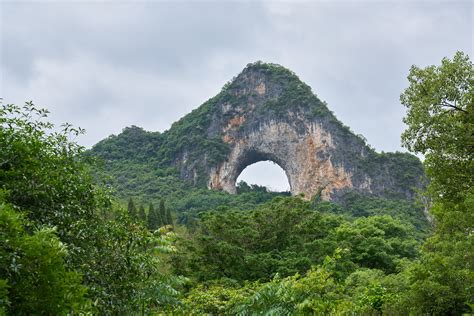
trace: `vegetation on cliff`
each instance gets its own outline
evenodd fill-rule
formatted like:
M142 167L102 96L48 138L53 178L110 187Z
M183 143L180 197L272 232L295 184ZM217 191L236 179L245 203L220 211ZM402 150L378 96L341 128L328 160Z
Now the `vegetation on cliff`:
M232 144L225 142L224 132L232 125L233 120L240 119L237 128L230 137L244 142L252 131L259 129L261 125L279 120L296 126L308 123L322 124L337 145L330 155L334 166L343 168L350 173L357 183L361 183L369 178L375 186L371 192L375 195L397 200L412 199L415 193L415 188L422 186L423 168L418 158L408 153L378 153L367 145L364 138L355 134L342 124L319 98L291 71L279 65L257 62L248 65L240 74L225 85L220 93L172 125L170 129L162 133L146 131L135 126L125 128L121 134L104 139L94 146L87 154L104 160L104 165L99 168L95 168L99 178L116 189L119 197L124 200L132 196L145 203L150 200L159 200L162 196L166 196L169 204L178 212L189 210L189 205L185 207L181 206L182 196L195 195L205 195L201 198L216 201L207 205L202 209L214 208L220 205L229 205L233 199L223 195L209 193L201 188L208 188L212 170L219 167L221 162L229 158L228 154ZM239 200L231 206L243 209L240 205L246 200ZM343 200L344 196L343 191L334 195L336 199ZM289 118L291 113L301 118Z

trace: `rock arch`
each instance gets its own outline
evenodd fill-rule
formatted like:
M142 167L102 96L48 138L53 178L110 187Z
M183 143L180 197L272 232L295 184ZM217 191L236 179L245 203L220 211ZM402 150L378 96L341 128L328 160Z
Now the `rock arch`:
M378 153L367 144L364 138L354 134L350 129L340 122L329 109L296 74L279 65L257 62L248 65L240 74L225 85L219 93L173 124L169 130L162 133L149 133L135 127L124 131L118 138L104 139L105 145L109 141L116 146L123 146L125 153L134 153L117 157L103 156L108 160L128 158L135 162L144 163L148 169L159 168L161 172L150 171L150 176L165 177L164 181L182 181L188 185L224 190L235 194L235 182L242 170L252 163L263 160L270 160L276 163L285 171L293 195L303 194L308 199L321 192L322 199L340 201L353 197L351 193L398 199L414 199L418 188L423 188L425 181L423 166L417 157L406 153ZM157 188L150 188L149 176L136 181L142 190L163 193ZM95 150L106 152L107 146L98 145ZM352 101L348 100L347 107L358 107Z
M211 181L210 188L217 188L222 189L230 193L236 193L236 180L245 168L255 163L263 161L270 161L275 163L283 169L286 175L291 191L292 183L292 174L288 172L287 164L285 160L273 153L255 148L246 148L241 152L237 153L237 157L235 159L235 163L229 163L227 164L228 172L222 172L222 178L217 180L217 185Z
M330 199L329 195L334 189L352 188L351 175L342 168L334 167L328 156L334 145L330 134L325 131L317 124L290 124L286 122L279 122L271 121L261 125L253 131L238 139L227 134L225 138L231 147L227 160L218 166L212 168L208 187L212 189L221 189L231 193L236 193L235 181L245 167L259 161L270 160L279 165L286 173L290 187L290 191L294 195L303 194L307 199L322 190L323 198Z
M400 153L377 153L367 145L364 139L353 133L339 121L321 100L294 73L278 65L258 62L249 65L236 77L223 88L221 92L174 125L187 131L178 144L182 151L173 157L173 163L182 179L190 180L195 185L206 185L211 189L220 189L232 193L236 192L235 183L238 176L246 166L259 161L268 160L275 162L286 172L292 195L303 194L307 200L320 193L324 200L343 200L347 191L358 191L359 193L394 198L413 198L415 194L414 188L422 186L423 169L419 160L412 155ZM175 135L172 127L169 134Z

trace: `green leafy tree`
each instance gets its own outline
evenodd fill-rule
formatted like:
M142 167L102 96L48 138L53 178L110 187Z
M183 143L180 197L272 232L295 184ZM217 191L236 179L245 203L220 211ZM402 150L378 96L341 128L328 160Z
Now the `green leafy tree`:
M50 228L33 229L33 233L27 233L33 227L24 217L9 204L4 203L0 199L0 311L10 314L26 315L37 314L54 315L74 313L86 313L92 311L92 305L90 300L86 298L87 288L81 284L82 279L80 274L67 268L65 261L68 254L66 247L57 237L54 229Z
M251 211L220 210L201 214L198 230L187 239L183 238L178 245L182 250L173 257L173 266L176 273L194 277L199 280L209 280L224 277L242 281L247 280L269 280L277 273L283 277L306 272L312 265L321 264L327 255L331 255L338 246L346 249L338 263L338 269L333 273L340 278L345 277L359 267L378 268L390 273L395 272L400 260L416 257L418 244L413 233L413 227L389 216L376 216L368 218L361 218L351 222L340 216L314 211L311 203L298 197L279 197Z
M214 281L199 284L190 291L183 300L183 304L177 314L196 315L235 315L234 309L245 300L254 293L254 289L255 285L252 283L248 283L244 286L239 285L236 281L228 279L222 279Z
M234 308L234 312L240 315L324 315L335 314L338 305L344 298L343 288L334 277L332 272L335 265L334 258L326 257L323 264L315 267L308 271L304 276L296 275L282 279L277 274L272 281L263 284L255 289L255 293L249 296Z
M57 233L62 241L75 245L73 250L81 248L84 239L78 231L91 229L84 219L89 218L94 218L94 211L110 205L110 200L106 192L94 185L92 177L88 174L86 165L80 158L83 148L75 143L68 141L72 137L78 137L84 130L74 128L68 124L63 124L61 132L54 131L51 123L43 121L49 111L42 109L37 109L31 102L27 102L24 107L13 105L0 105L0 143L1 147L0 156L0 183L3 189L8 190L7 202L24 209L29 209L28 218L39 224L44 224L58 227Z
M102 238L101 242L106 242L109 246L97 249L102 252L97 255L97 262L94 273L101 278L95 285L98 292L104 291L106 295L98 295L97 299L101 306L100 310L101 314L111 314L126 315L145 314L155 312L170 312L179 305L177 288L182 284L181 279L161 271L165 266L163 259L164 254L174 251L173 244L174 234L165 231L149 230L132 222L124 212L117 214L116 220L107 222L105 226L100 226Z
M415 240L413 235L414 227L405 224L398 220L394 220L391 216L386 215L384 216L373 216L366 218L360 218L352 222L344 223L334 231L334 236L338 246L349 250L351 261L363 267L382 270L388 273L392 273L396 271L397 263L401 258L415 258L417 254L416 248L418 244Z
M153 205L151 202L148 207L147 221L147 225L148 229L152 230L156 229L157 220Z
M430 182L427 193L433 200L433 206L430 211L435 217L435 233L423 246L421 259L407 270L410 278L410 287L406 297L407 304L411 304L413 312L435 314L459 314L472 312L473 302L472 291L474 287L473 262L474 244L471 239L474 226L474 76L473 64L467 55L457 52L452 60L444 58L439 66L431 66L424 68L412 66L408 78L410 85L401 96L401 101L409 109L404 120L408 127L402 136L403 143L408 149L426 155L424 163Z
M8 306L12 305L11 304L8 298L8 283L6 279L1 279L0 277L0 315L6 315Z
M2 261L10 255L15 255L14 262L21 262L23 269L10 262L0 264L0 270L13 268L23 273L10 284L11 275L0 277L0 301L12 306L23 300L19 295L12 296L17 285L25 288L21 291L31 296L31 303L21 303L25 310L31 311L33 306L52 303L45 314L69 314L80 309L76 303L81 300L82 287L73 288L82 275L83 285L87 287L87 294L98 314L135 314L139 312L166 310L177 303L176 278L163 274L160 254L171 249L166 233L152 233L131 221L125 210L115 207L107 191L96 183L89 172L92 161L83 154L83 148L69 140L83 131L66 124L61 131L56 131L51 123L45 122L48 111L38 109L29 101L24 107L13 105L0 105L0 189L8 193L4 197L6 205L10 205L15 211L24 210L29 224L24 230L29 234L15 233L21 242L15 245L17 253L8 248L6 256L0 255ZM3 216L0 221L1 227L8 227L10 219ZM35 297L37 291L41 291L41 304ZM15 238L2 237L0 243L6 242ZM40 313L41 307L34 311L25 314ZM7 214L0 209L0 215ZM68 297L56 297L64 294Z
M407 108L407 114L404 120L408 127L402 135L402 142L411 151L425 155L425 165L427 173L430 178L430 190L434 197L448 199L462 198L462 193L471 190L474 185L474 162L473 158L474 148L474 72L473 65L468 56L461 52L457 52L452 60L444 58L439 66L434 65L423 68L412 66L408 76L409 86L401 96L401 101Z

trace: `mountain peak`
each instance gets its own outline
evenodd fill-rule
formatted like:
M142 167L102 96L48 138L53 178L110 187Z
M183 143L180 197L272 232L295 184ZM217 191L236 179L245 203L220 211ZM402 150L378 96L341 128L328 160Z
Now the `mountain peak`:
M271 73L272 72L285 72L290 75L294 75L297 76L292 71L279 64L273 63L267 63L259 60L255 62L247 64L245 68L243 69L242 73L249 72Z
M282 86L292 82L305 85L294 72L278 64L272 63L265 63L261 61L247 64L245 68L223 88L228 88L233 89L248 85L259 85L263 83L265 85L273 85Z
M225 85L220 93L172 125L168 131L144 143L142 152L153 153L153 162L162 168L176 170L181 179L189 181L195 185L224 190L231 193L236 191L235 182L242 170L249 165L262 160L269 160L278 164L287 174L292 194L302 194L309 199L319 194L323 199L338 199L350 190L381 196L391 195L398 198L415 196L412 188L420 185L419 180L422 170L418 160L403 156L376 153L359 137L342 124L327 107L295 73L280 65L258 61L247 65L242 72ZM402 170L393 171L398 165L405 165ZM407 173L403 170L415 170Z
M233 108L247 109L249 111L257 110L269 114L284 117L289 113L304 112L308 115L331 116L331 112L327 109L326 105L314 94L309 86L300 80L298 76L290 70L278 64L257 61L249 64L235 77L223 86L220 96L221 100L225 105L224 109Z

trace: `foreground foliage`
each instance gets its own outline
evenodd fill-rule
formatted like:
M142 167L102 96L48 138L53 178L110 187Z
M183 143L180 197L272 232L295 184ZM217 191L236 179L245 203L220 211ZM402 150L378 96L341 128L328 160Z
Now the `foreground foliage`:
M30 315L41 311L46 314L52 315L73 312L86 312L91 310L91 301L86 296L87 288L81 284L82 279L80 274L67 268L65 264L65 258L68 253L66 246L57 237L53 228L45 228L37 229L9 204L5 204L3 196L0 200L0 274L2 278L0 285L0 300L3 312L9 311L22 315Z
M160 271L160 254L170 250L170 235L164 231L152 232L133 222L125 211L115 206L104 189L97 187L89 174L87 165L81 159L82 148L69 140L82 132L64 124L62 132L54 132L52 124L43 121L48 111L36 109L32 103L28 103L22 108L12 105L3 105L0 109L0 142L2 149L0 153L0 186L3 193L1 227L3 236L0 249L2 262L0 278L3 291L2 308L10 313L30 314L32 310L40 314L60 314L67 310L84 312L95 310L103 314L130 313L145 309L166 309L176 304L176 292L173 287L179 280Z

